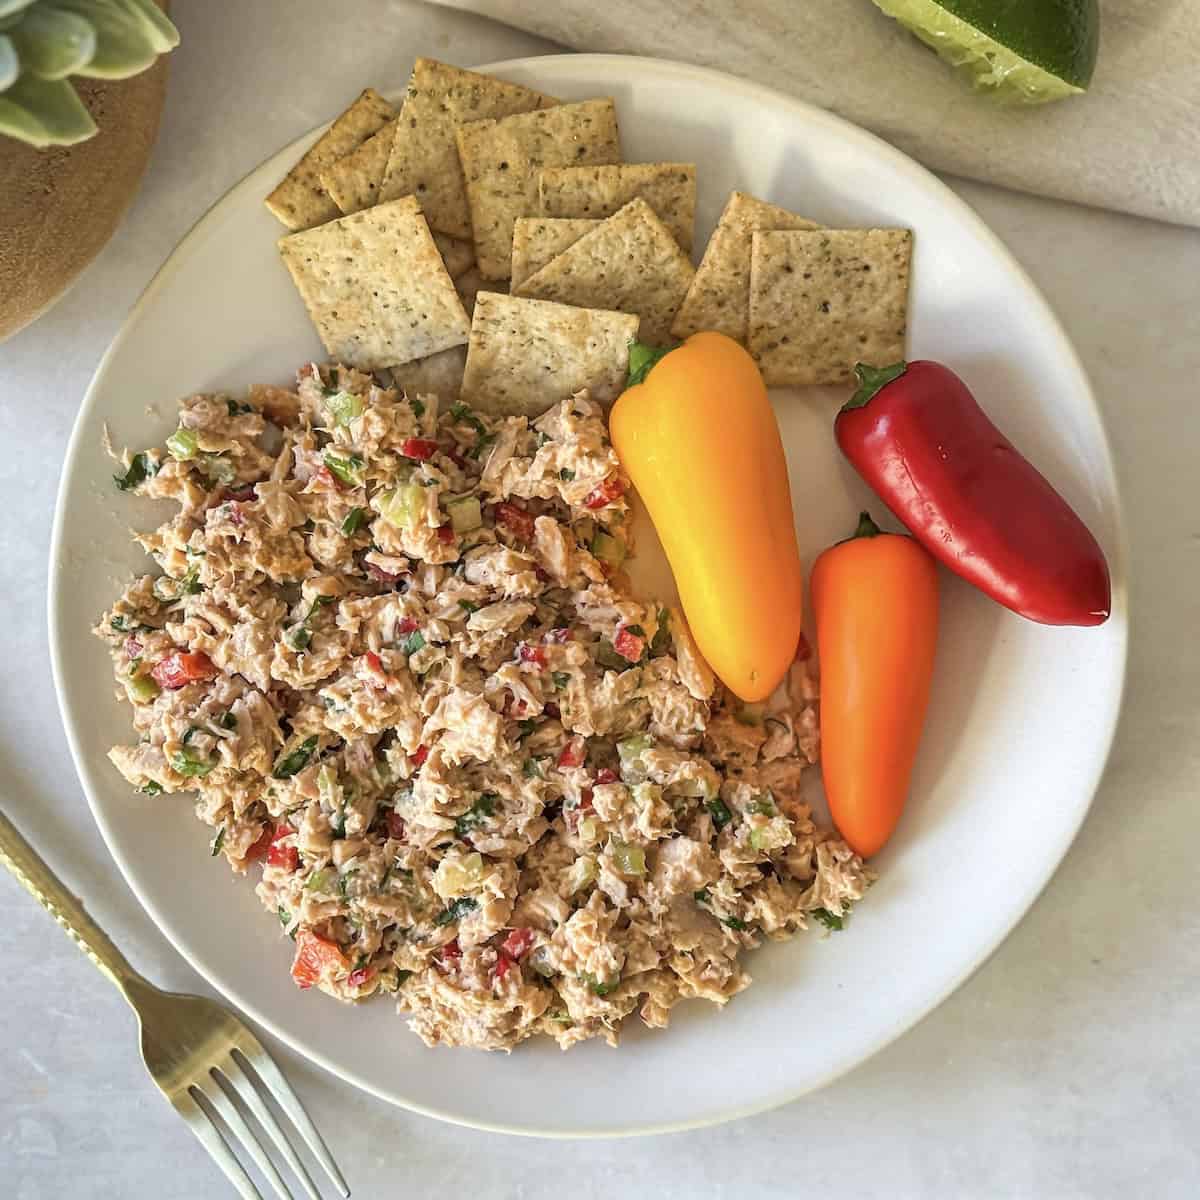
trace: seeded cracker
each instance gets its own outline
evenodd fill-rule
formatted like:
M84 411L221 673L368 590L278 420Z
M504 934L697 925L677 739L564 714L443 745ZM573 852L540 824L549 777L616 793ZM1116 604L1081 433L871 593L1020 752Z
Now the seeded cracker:
M280 239L280 251L330 357L363 370L409 362L467 342L469 321L415 198L409 198L377 206Z
M320 183L344 216L379 203L379 192L399 118L396 117L347 155L321 170Z
M532 217L517 219L514 225L511 286L515 293L521 284L586 234L596 228L602 222L591 219L562 219Z
M612 99L599 99L508 117L498 121L477 121L462 126L457 130L458 149L465 176L478 265L482 275L489 279L506 279L510 276L514 224L517 218L533 214L538 204L537 174L541 167L574 164L616 163L621 159L615 110Z
M290 230L304 230L337 217L340 211L320 182L321 171L349 154L396 116L396 110L373 89L368 88L333 123L265 200L267 208Z
M470 336L462 399L486 412L498 415L537 415L584 388L599 402L610 405L625 387L630 342L638 335L637 316L511 297L491 292L479 292Z
M709 242L690 289L673 324L672 333L676 338L684 339L701 330L721 332L743 343L746 339L749 311L751 241L753 232L771 230L817 229L816 224L787 210L735 190L730 196Z
M753 234L748 349L755 358L768 385L841 384L851 382L857 361L882 366L904 359L912 240L911 230L887 229L765 232Z
M515 294L587 307L604 307L641 316L640 337L654 345L670 341L670 325L695 273L691 262L645 200L636 198L584 236L521 285Z
M469 121L500 118L558 104L555 99L536 91L425 58L419 58L408 83L402 116L391 149L380 195L384 201L410 194L417 195L432 229L467 241L472 237L470 214L455 139L456 126Z
M693 163L647 163L578 167L544 168L539 175L539 210L542 216L564 218L603 218L611 216L634 198L643 198L668 228L681 248L690 255L693 244L696 197L696 169Z

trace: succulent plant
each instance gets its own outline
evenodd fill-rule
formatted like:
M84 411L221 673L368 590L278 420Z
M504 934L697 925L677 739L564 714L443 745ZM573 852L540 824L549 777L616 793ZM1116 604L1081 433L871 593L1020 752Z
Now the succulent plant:
M40 147L73 144L91 137L98 128L70 81L70 75L115 80L138 74L179 43L178 30L153 0L0 0L0 133Z

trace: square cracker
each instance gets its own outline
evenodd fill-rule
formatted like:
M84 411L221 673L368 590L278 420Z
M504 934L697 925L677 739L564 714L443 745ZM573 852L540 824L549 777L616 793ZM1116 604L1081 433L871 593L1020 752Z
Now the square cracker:
M621 159L615 108L612 99L598 99L492 120L471 122L457 128L457 143L466 181L478 266L485 279L506 279L510 276L514 223L517 218L533 214L538 204L537 173L544 166L614 163Z
M748 346L769 385L843 384L852 381L857 361L882 366L904 359L913 234L902 229L759 232L753 235Z
M672 332L676 338L684 339L701 330L722 332L744 344L748 325L752 234L757 231L776 230L809 230L818 228L816 223L742 192L734 191L730 196L709 242L691 287L674 321Z
M390 373L394 384L409 396L435 394L444 402L456 401L461 391L466 358L466 346L456 346L428 357L392 367Z
M265 200L267 208L290 230L303 230L338 217L339 209L320 183L320 172L348 154L397 116L395 108L371 88L367 88L313 145Z
M478 293L462 390L463 400L491 414L536 416L585 388L599 403L610 404L624 388L628 366L629 345L638 332L637 316L512 297L492 292Z
M344 216L371 206L380 201L379 192L391 147L400 118L396 117L347 155L321 170L319 176L321 185Z
M380 205L280 239L279 249L331 359L366 370L409 362L467 342L469 321L418 204L412 196Z
M556 105L558 101L536 91L429 59L418 58L407 87L402 117L391 147L380 196L385 201L409 194L417 194L432 229L468 241L472 235L469 209L455 139L455 127L465 122L488 118L495 119Z
M573 244L600 224L600 220L587 218L563 219L536 217L523 217L517 219L514 225L511 286L515 293L521 284Z
M690 255L693 244L696 197L696 169L693 163L639 163L578 167L544 168L539 175L539 210L542 216L564 218L604 218L612 215L634 198L643 198L668 228L682 249Z
M639 337L656 345L669 342L671 323L691 283L695 270L665 224L645 200L637 197L577 241L513 291L518 295L593 308L604 307L641 316Z

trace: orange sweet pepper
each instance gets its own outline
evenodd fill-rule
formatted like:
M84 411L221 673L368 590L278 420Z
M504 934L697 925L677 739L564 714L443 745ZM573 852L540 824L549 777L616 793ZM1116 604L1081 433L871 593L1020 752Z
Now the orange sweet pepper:
M848 844L864 858L876 854L892 835L904 807L930 695L938 624L937 563L912 537L882 533L864 512L855 535L820 554L814 566L811 582L821 676L820 726L822 775L833 821Z
M674 574L684 612L700 651L726 686L745 702L761 701L770 695L795 658L802 617L802 575L785 457L774 413L756 363L738 343L717 332L697 333L676 349L660 353L636 344L631 355L631 385L615 403L609 420L613 445L651 517Z

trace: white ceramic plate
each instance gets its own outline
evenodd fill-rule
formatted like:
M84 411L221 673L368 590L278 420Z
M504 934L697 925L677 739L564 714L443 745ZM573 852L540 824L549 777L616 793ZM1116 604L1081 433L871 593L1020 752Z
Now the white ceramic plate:
M147 504L115 493L100 439L107 422L117 445L159 444L174 425L174 400L188 392L283 380L321 349L274 246L280 230L260 201L316 134L283 149L225 196L180 244L137 304L97 372L78 419L66 461L53 539L50 603L52 655L63 715L80 777L113 856L148 912L180 951L211 983L262 1025L343 1079L408 1108L474 1126L545 1135L643 1134L722 1120L780 1104L837 1077L898 1036L958 986L1002 940L1047 882L1081 824L1104 766L1121 697L1127 638L1124 543L1110 451L1084 372L1051 311L999 242L948 189L900 153L841 120L769 90L700 69L626 56L528 58L489 69L568 99L615 95L627 160L693 160L699 164L698 246L702 247L730 188L738 187L834 226L903 225L917 232L910 354L948 361L963 375L990 413L1077 508L1108 552L1115 582L1114 615L1100 630L1047 629L1022 621L944 575L944 622L932 708L908 812L893 843L876 862L882 877L843 934L769 946L749 957L755 984L722 1011L700 1002L679 1006L669 1032L653 1034L632 1025L620 1051L589 1043L564 1055L551 1045L528 1045L510 1056L426 1049L383 1001L352 1008L295 988L287 973L293 948L244 882L207 854L208 831L193 819L189 800L134 795L104 758L107 748L128 736L126 713L114 700L105 650L87 631L130 573L147 568L126 530L153 524ZM837 454L830 430L838 394L780 392L775 398L789 457L800 543L807 559L851 530L860 505L880 510Z

